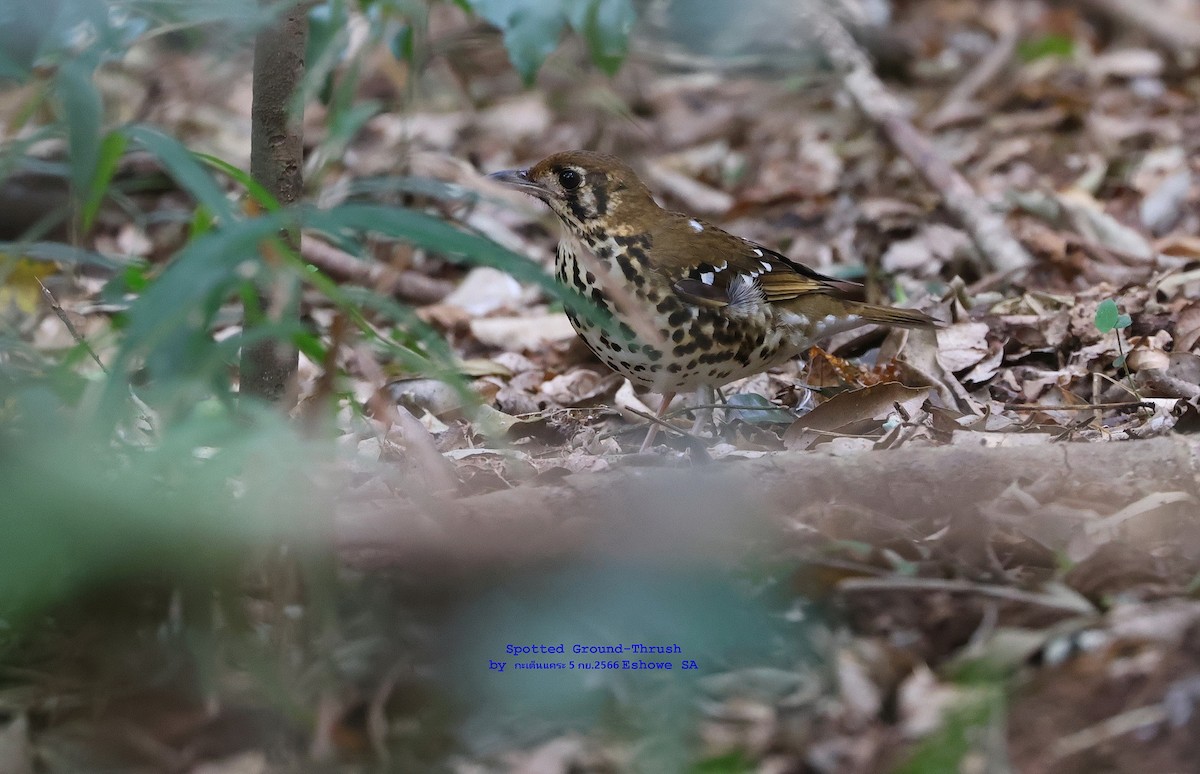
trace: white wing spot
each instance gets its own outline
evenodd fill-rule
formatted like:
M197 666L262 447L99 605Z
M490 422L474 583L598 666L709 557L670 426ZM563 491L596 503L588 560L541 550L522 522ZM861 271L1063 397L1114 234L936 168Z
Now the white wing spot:
M689 219L688 224L694 231L698 233L704 231L704 226L698 221L694 219Z
M809 318L802 314L788 311L784 311L781 317L782 323L787 326L801 327L802 328L808 326L809 322Z
M701 282L707 285L712 285L715 277L713 272L705 272L700 275Z
M765 261L760 261L760 264L764 272L769 272L772 270L772 266L769 262Z
M757 257L763 257L764 254L762 250L758 248L754 248L753 251Z

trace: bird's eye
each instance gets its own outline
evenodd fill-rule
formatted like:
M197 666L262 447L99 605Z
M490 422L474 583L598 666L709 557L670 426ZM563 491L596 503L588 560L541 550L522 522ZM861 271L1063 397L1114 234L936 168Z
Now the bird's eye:
M573 190L579 187L582 182L582 177L579 173L572 169L565 169L558 173L558 180L561 186L566 190Z

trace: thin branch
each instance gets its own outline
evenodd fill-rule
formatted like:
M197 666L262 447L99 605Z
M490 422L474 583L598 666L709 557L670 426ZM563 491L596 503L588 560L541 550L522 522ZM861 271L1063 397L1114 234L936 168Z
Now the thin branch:
M1000 12L1000 24L1001 28L995 43L986 55L950 90L936 110L927 118L926 127L936 127L945 123L966 104L972 101L975 95L996 79L1004 70L1011 61L1019 43L1021 29L1014 10L1011 5L1005 4Z
M1055 595L1030 592L1011 587L976 583L962 580L923 578L886 577L882 578L849 578L838 583L838 590L845 592L924 591L973 594L1081 614L1091 614L1097 611L1082 597L1065 599Z
M84 348L93 360L104 373L109 374L107 369L90 345L69 319L50 291L39 279L35 277L44 298L52 310L64 325L75 342Z
M1072 405L1029 404L1009 403L1004 405L1005 410L1024 411L1088 411L1096 409L1105 409L1145 407L1153 408L1153 404L1145 401L1124 401L1122 402L1091 403Z
M424 304L440 301L453 290L453 283L432 278L414 271L403 271L377 261L360 259L332 245L307 235L301 244L301 258L337 279L343 279L407 301Z
M970 234L985 264L984 269L1004 272L1025 269L1034 263L1031 256L1009 231L1003 217L994 211L981 199L963 176L937 152L931 141L915 128L901 103L876 76L866 55L839 22L814 2L807 7L815 38L837 70L842 73L842 85L860 110L881 129L895 148L907 158L926 181L940 195L943 205Z

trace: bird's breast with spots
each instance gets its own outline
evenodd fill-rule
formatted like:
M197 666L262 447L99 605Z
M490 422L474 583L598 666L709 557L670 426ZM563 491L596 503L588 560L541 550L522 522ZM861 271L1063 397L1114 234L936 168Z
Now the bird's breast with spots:
M760 371L795 354L787 344L786 331L772 322L773 312L765 306L751 313L730 314L723 309L700 306L683 300L665 278L648 266L645 252L650 246L647 236L577 238L569 236L560 241L555 270L558 281L573 288L613 318L613 325L602 327L568 309L567 313L576 331L601 361L642 388L662 392L679 392L705 385L719 385ZM634 331L655 330L660 336L652 343ZM631 321L631 313L641 319Z

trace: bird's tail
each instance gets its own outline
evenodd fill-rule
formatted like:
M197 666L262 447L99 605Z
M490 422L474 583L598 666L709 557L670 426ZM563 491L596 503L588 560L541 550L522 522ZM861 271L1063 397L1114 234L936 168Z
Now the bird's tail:
M863 303L853 302L848 305L848 311L859 316L865 322L894 327L917 328L930 328L943 327L943 323L917 310L879 306Z

